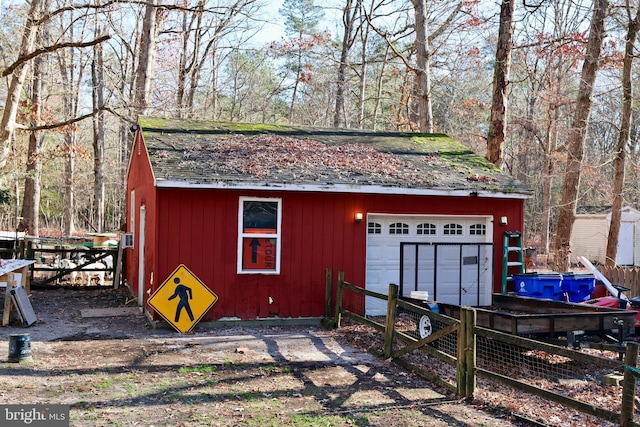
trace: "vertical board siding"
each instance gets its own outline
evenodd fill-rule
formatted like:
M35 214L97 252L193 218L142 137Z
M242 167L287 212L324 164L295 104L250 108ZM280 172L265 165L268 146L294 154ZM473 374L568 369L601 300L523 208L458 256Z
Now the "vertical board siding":
M254 319L271 317L290 318L324 316L325 268L332 267L335 281L338 270L345 270L345 280L364 287L366 266L367 213L447 215L489 215L494 217L493 236L495 244L494 282L500 287L502 233L507 230L522 229L524 211L523 200L450 197L420 197L331 193L271 192L224 190L163 189L158 191L156 284L160 283L182 262L217 294L220 299L203 320L216 320L222 318ZM255 274L237 274L238 203L241 196L258 197L278 197L282 198L281 270L279 275ZM364 298L355 298L344 303L359 312L364 310ZM509 226L502 227L498 220L501 215L509 217ZM354 217L356 211L364 212L363 222L356 223ZM274 302L269 305L269 296Z
M146 148L140 133L136 133L127 173L127 188L126 193L127 221L129 221L130 198L131 192L135 190L134 223L128 231L134 233L134 248L125 250L124 255L127 268L124 275L133 293L138 297L138 279L141 274L147 287L150 282L156 255L156 230L157 223L156 200L156 190L153 185L154 179ZM145 271L139 273L138 268L140 209L142 205L146 205L146 230Z

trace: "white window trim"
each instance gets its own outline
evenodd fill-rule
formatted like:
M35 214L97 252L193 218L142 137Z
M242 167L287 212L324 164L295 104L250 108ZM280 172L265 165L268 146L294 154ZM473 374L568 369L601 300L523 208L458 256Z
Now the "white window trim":
M237 261L237 274L256 274L275 275L280 274L281 256L281 233L282 211L282 198L270 198L248 197L242 196L239 198L238 221ZM273 234L269 234L243 233L243 207L245 201L268 202L277 202L278 206L277 211L277 233L275 234L276 240L276 266L274 270L243 270L242 266L243 256L243 238L249 236L257 238L266 237L273 237Z

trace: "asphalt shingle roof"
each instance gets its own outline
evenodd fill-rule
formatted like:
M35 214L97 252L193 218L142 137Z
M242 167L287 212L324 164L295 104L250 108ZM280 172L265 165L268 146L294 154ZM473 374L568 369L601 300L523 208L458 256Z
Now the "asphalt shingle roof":
M210 121L141 117L140 124L156 181L178 183L182 185L311 185L370 186L413 189L484 191L531 195L529 188L446 135L392 132L379 132L339 129L230 123Z

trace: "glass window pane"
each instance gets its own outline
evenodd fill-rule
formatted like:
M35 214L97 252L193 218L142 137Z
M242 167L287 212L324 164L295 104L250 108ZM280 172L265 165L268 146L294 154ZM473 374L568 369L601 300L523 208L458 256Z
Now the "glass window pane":
M408 224L402 223L391 223L389 227L389 234L399 234L404 235L409 234L409 228Z
M436 233L436 228L435 224L427 223L417 224L417 234L420 235L435 235Z
M273 234L277 233L277 228L278 202L264 201L243 201L243 233L260 233Z
M369 222L368 225L368 234L381 234L381 228L382 230L381 224L373 222Z
M482 224L474 224L470 226L470 235L486 235L486 225Z

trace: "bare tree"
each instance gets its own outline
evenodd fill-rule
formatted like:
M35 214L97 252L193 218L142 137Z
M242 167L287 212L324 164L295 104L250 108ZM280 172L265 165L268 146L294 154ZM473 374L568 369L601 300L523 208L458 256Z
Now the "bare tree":
M201 73L210 56L216 58L219 54L218 50L222 39L227 35L236 32L249 21L246 17L253 15L257 8L257 0L233 0L225 5L219 4L215 7L211 7L206 0L199 0L193 9L186 9L182 11L181 36L182 45L180 49L180 56L178 72L177 105L179 117L193 117L194 111L196 94L201 84Z
M24 231L34 236L39 236L39 225L41 193L41 187L43 163L44 131L40 130L33 130L29 135L29 141L27 157L26 171L21 218L18 229ZM32 69L31 98L30 96L32 114L30 126L36 128L43 123L45 110L45 99L47 88L48 57L41 55L34 59ZM38 28L36 41L38 45L43 46L48 44L50 35L48 25L43 25ZM42 11L47 14L51 7L51 0L42 1Z
M155 57L157 48L157 40L158 30L156 16L159 11L157 7L157 0L149 0L145 8L137 61L138 66L135 73L135 86L134 99L135 119L137 120L138 116L145 114L148 107L154 74Z
M56 58L61 80L63 116L65 120L72 120L78 116L82 82L84 77L84 72L87 65L87 59L79 50L72 48L56 51ZM83 154L83 149L78 143L78 131L77 127L70 125L65 127L63 131L64 135L63 153L64 157L64 190L63 231L66 236L71 236L76 232L75 216L75 190L74 186L76 170L76 162L78 155ZM77 36L81 38L86 30L87 20L74 16L72 12L67 16L58 15L60 32L67 40L74 40ZM69 22L83 23L81 25L70 26Z
M509 87L509 76L511 65L511 54L513 46L514 19L515 9L515 0L503 0L501 7L497 48L495 57L492 101L488 135L487 140L487 159L501 168L503 161L503 153L505 134L507 121L506 120Z
M608 13L609 4L608 0L595 0L586 53L582 70L573 120L567 144L567 162L564 179L562 198L558 220L554 258L554 271L566 271L568 267L570 249L569 245L575 214L583 157L584 144L592 106L592 97L595 79L599 65L599 59L605 32L605 19Z
M94 192L93 196L94 202L93 210L94 216L94 225L95 231L99 232L103 231L105 208L105 181L104 172L105 144L104 87L105 83L104 68L104 57L102 44L94 45L92 65L91 69L92 73L92 99L93 109L96 113L93 118L93 139L94 161ZM103 32L103 26L100 20L100 15L95 13L95 34L97 39Z
M344 124L344 111L346 78L349 52L354 42L353 33L355 16L358 9L358 5L354 7L353 0L346 0L346 4L343 10L343 23L344 29L338 73L336 85L336 99L333 126L337 128ZM357 0L357 4L361 3L361 0Z
M623 98L621 124L614 159L614 181L612 210L606 252L606 265L616 265L617 254L623 198L626 151L629 143L632 118L633 90L632 71L634 56L635 44L640 23L640 3L635 18L632 18L629 4L627 0L626 11L628 24L624 58L623 62L622 79Z
M28 71L27 61L16 61L10 68L2 73L4 78L11 74L11 80L7 95L2 117L0 124L0 168L4 167L10 152L12 141L16 127L16 118L22 90ZM33 51L38 29L38 22L41 17L43 3L39 1L32 1L29 8L23 33L18 56L20 58L27 56Z
M418 100L418 106L419 128L421 132L433 133L433 113L431 95L430 55L428 33L427 8L427 0L411 0L414 7L415 17L416 39L416 74L417 82L416 89Z
M411 96L400 96L408 102L417 97L419 107L411 115L413 119L417 119L420 132L433 132L434 121L433 119L431 77L431 51L430 46L435 39L441 36L451 29L462 11L467 4L463 1L457 2L453 9L448 3L445 10L447 14L445 18L440 21L438 26L429 34L429 27L428 4L426 0L410 0L413 6L415 23L407 28L415 28L415 41L412 51L407 54L397 47L390 34L373 25L371 16L368 16L368 21L376 33L382 37L389 45L394 54L400 58L410 72L415 74L415 83ZM416 58L414 66L411 61L410 56L415 51Z

